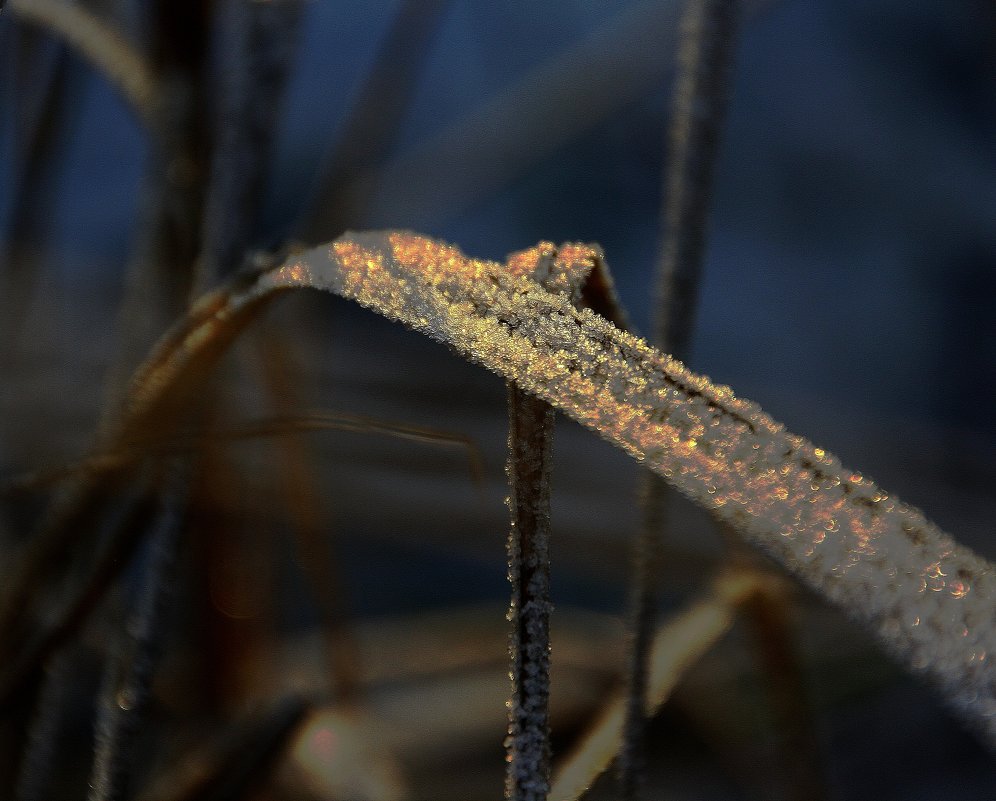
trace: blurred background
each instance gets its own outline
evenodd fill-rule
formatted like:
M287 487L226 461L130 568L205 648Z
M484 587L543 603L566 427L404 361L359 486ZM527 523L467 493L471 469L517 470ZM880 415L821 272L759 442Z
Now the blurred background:
M350 228L408 228L456 243L469 255L498 259L541 240L599 242L637 332L650 331L679 2L554 0L541 4L456 1L212 3L81 1L178 84L159 87L190 135L173 161L115 86L29 14L30 0L10 0L0 18L0 478L80 460L115 407L114 375L130 370L191 294L210 288L241 264L244 249L276 252L291 242L318 244ZM214 385L213 427L319 409L339 422L318 431L218 446L190 495L206 530L227 532L179 559L180 577L153 699L147 763L132 780L142 788L180 763L204 720L220 730L246 710L297 688L364 711L341 726L371 787L341 789L283 765L253 790L260 798L307 792L324 797L497 798L501 793L505 666L505 399L503 382L435 345L335 298L305 294L281 299L237 345ZM689 362L915 506L966 545L996 559L996 313L996 8L984 0L768 0L744 4ZM866 634L797 586L789 615L818 757L810 777L827 799L990 799L996 784L993 757L946 712L937 694L886 659ZM554 662L555 762L593 718L601 698L621 681L633 540L639 523L636 464L567 420L558 423L553 481ZM652 728L648 780L662 797L705 799L793 797L763 686L780 680L761 669L748 628L739 626L691 671ZM85 796L93 707L107 644L141 584L143 552L69 650L86 677L60 708L57 742L73 764L57 797ZM704 592L726 549L706 517L679 502L660 572L665 616ZM9 575L54 490L51 486L3 498L0 575ZM204 212L187 232L177 207L200 185ZM254 70L267 77L262 104L247 109L245 83ZM321 530L315 550L294 551L292 528ZM179 241L192 248L199 268L175 270ZM148 233L162 215L174 214L171 240ZM141 274L149 252L164 262ZM608 776L595 792L613 793Z

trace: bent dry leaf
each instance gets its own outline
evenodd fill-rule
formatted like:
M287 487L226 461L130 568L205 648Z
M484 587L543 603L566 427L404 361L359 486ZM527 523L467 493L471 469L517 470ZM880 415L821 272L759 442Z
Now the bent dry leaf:
M151 125L157 100L158 84L156 77L131 43L110 26L83 6L58 0L11 0L9 10L25 22L42 26L46 31L61 38L103 73L118 89L144 122Z
M956 710L996 745L996 575L990 562L958 544L915 509L891 496L861 474L847 469L833 455L785 429L753 403L736 397L730 388L715 384L638 339L497 263L467 258L455 247L407 232L354 233L299 255L258 279L250 297L292 287L311 287L335 292L445 343L466 358L488 368L544 400L619 447L764 550L817 591L875 630L887 649L913 669L937 681Z
M648 650L648 672L643 701L648 714L656 714L668 699L683 677L731 628L741 605L764 592L763 576L744 571L719 576L715 581L712 593L670 618L659 629ZM608 702L575 748L558 767L550 794L551 801L574 801L582 796L608 767L624 745L628 699L620 693Z

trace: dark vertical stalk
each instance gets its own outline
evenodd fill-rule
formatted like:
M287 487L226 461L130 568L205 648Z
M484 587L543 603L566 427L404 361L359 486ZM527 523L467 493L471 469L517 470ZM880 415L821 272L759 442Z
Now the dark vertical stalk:
M28 640L18 642L9 652L13 655L0 674L0 714L4 714L8 708L17 704L27 688L33 686L45 661L76 633L105 595L108 588L127 563L141 539L156 508L153 495L144 491L138 498L130 500L99 546L91 564L87 566L84 577L69 592L52 622L39 627Z
M137 238L126 276L125 294L120 312L119 351L110 369L102 427L106 430L119 411L131 372L156 338L184 310L193 286L194 266L199 250L207 171L210 156L208 58L212 2L176 3L171 0L154 0L148 5L149 63L157 76L159 95L154 111L152 136L140 204Z
M335 141L325 156L321 173L297 227L296 237L305 242L318 242L339 235L343 230L362 221L368 199L350 192L349 188L355 178L363 169L377 166L387 155L396 138L413 92L428 56L431 37L437 29L449 0L401 0L371 70L367 75L352 109Z
M66 48L43 33L15 22L0 35L0 56L7 85L3 124L10 138L10 212L0 225L0 373L13 382L32 304L40 298L46 255L44 243L56 199L54 183L63 167L63 152L79 105L76 101L81 77L71 69ZM0 508L0 553L13 554L25 518L16 504ZM0 448L11 461L31 447L22 421L11 418L0 424ZM0 787L9 771L17 748L4 748L0 742L0 751L9 758L0 757ZM12 730L23 730L33 725L25 719L8 723ZM5 565L5 578L9 581L12 574Z
M216 126L211 172L205 208L202 242L193 295L198 296L239 267L256 233L256 225L262 191L269 167L276 126L296 45L302 10L302 0L283 0L273 3L236 1L219 3L226 44L222 51L218 98L220 110L215 116Z
M548 709L549 691L549 620L551 605L549 598L550 474L554 411L547 403L528 395L508 383L508 402L510 421L508 472L511 492L509 500L512 522L508 543L509 575L512 590L509 617L512 627L510 642L512 693L507 742L506 798L512 801L544 801L549 791L550 762Z
M77 682L72 654L58 651L84 622L103 597L112 580L130 560L130 556L155 513L155 503L149 492L143 491L105 534L92 565L76 565L73 584L62 604L55 620L39 628L33 638L11 651L12 657L0 683L0 713L7 717L7 725L16 725L17 716L33 712L29 741L21 761L17 783L18 797L25 801L49 797L52 784L58 774L53 765L64 718L64 704ZM48 672L43 676L42 667L48 662Z
M134 614L122 633L117 649L109 655L96 720L96 745L89 797L90 801L118 801L129 796L133 767L134 743L149 703L153 674L163 649L165 607L172 587L177 548L182 528L181 523L185 508L186 468L174 464L170 478L171 486L164 489L160 499L160 518L150 542L150 552Z
M123 398L128 376L142 353L184 306L196 247L196 222L200 216L202 164L206 147L202 96L207 48L207 3L179 4L157 0L149 8L151 62L160 81L155 116L139 231L121 315L121 346L108 380L102 426L104 433L111 428ZM86 476L53 500L5 599L2 628L5 645L24 636L34 599L43 594L31 576L49 579L94 539L94 528L108 507L119 502L112 491L96 491ZM5 676L4 693L34 679L37 664L62 643L97 603L116 568L100 557L92 580L67 608L58 624L16 651L20 658ZM80 542L75 549L66 547L74 537Z
M265 3L217 0L218 32L223 43L219 55L218 110L207 110L214 124L209 177L206 184L203 220L198 220L200 237L197 264L190 288L191 301L242 264L253 238L257 236L257 219L278 117L294 51L302 7L300 0ZM203 620L200 666L210 689L203 699L205 705L234 703L245 694L243 662L251 657L264 631L258 619L237 620L218 610L210 594L221 587L245 594L254 601L272 588L262 578L256 583L246 580L252 569L245 565L264 566L271 564L261 532L243 524L247 515L239 514L238 469L223 447L205 445L201 450L189 524L198 545L190 553L194 601ZM202 395L200 413L203 430L209 434L230 413L210 386Z
M50 217L54 196L54 181L59 169L68 126L76 106L73 99L79 85L78 76L70 69L65 46L49 41L49 37L27 26L13 25L7 33L6 71L10 85L10 113L13 177L9 218L4 221L0 241L0 339L4 343L3 360L12 358L17 348L40 274L46 222Z
M654 337L656 342L681 355L686 355L692 334L702 266L705 252L714 173L722 128L725 120L733 58L739 26L740 4L737 0L689 0L683 21L673 101L663 215L664 244L657 275L657 313Z
M626 700L626 716L618 766L622 800L629 801L639 798L645 765L644 737L647 723L646 699L650 653L657 621L657 607L658 597L656 583L661 561L662 532L667 506L667 486L654 475L647 473L641 477L641 493L642 521L634 552L635 576L631 600L630 625L632 641L628 656L628 690Z
M663 215L664 243L657 273L658 300L654 334L654 343L679 359L686 359L691 335L704 253L715 162L727 103L728 87L739 22L740 9L738 0L689 0L683 18L673 99ZM662 479L646 472L642 488L643 520L635 555L636 573L632 603L633 646L630 657L627 719L619 766L622 798L630 801L639 797L644 762L643 737L646 725L645 701L647 660L656 620L657 592L655 586L662 534L668 514L667 486Z
M33 719L27 729L26 741L18 772L15 797L19 801L45 801L53 796L57 746L64 724L65 712L73 685L75 667L68 652L57 655L50 663L44 676L40 678Z

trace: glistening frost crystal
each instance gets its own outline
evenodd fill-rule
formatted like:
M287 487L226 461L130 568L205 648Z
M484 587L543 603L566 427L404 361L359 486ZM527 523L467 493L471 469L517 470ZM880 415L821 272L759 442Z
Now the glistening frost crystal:
M258 297L273 290L303 286L330 290L446 343L463 356L490 369L551 404L621 448L774 557L819 592L874 629L888 649L907 664L938 682L955 708L996 744L996 580L992 564L955 542L915 510L884 492L865 477L844 468L834 456L786 430L757 407L605 321L499 263L470 259L452 246L406 232L348 234L332 243L302 254L260 278L251 295Z

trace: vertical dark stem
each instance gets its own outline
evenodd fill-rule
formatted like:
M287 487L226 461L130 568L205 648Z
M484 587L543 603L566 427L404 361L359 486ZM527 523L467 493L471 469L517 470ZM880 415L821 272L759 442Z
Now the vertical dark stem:
M663 216L664 244L657 276L657 310L654 341L681 357L686 355L693 328L701 271L707 239L708 223L715 165L728 102L728 89L739 24L739 0L690 0L682 22L682 33L673 102Z
M126 280L125 295L120 313L119 349L111 368L106 393L103 426L105 430L118 412L131 372L156 338L184 310L193 285L194 263L200 249L200 235L210 148L207 76L211 2L177 3L167 0L152 0L148 12L150 62L158 78L159 94L140 205L137 237Z
M269 166L277 119L282 103L296 43L302 8L302 0L283 0L273 3L237 1L218 3L222 10L222 27L228 40L223 50L215 136L209 185L205 206L202 244L194 290L197 296L239 266L254 237L261 195Z
M46 674L39 677L20 693L17 707L7 715L5 730L0 733L0 751L4 756L4 763L0 771L0 787L8 788L16 785L13 797L19 801L45 801L53 796L56 752L65 717L66 705L72 686L69 655L64 653L53 659ZM7 777L16 775L16 781Z
M293 56L302 9L301 0L282 0L272 3L218 0L218 29L222 40L218 100L220 110L212 112L215 129L192 299L238 268L257 234L257 219L279 112ZM259 611L256 601L271 587L260 574L258 582L240 581L253 571L244 565L269 566L268 543L259 526L247 526L239 510L239 488L233 479L240 472L225 448L204 446L190 523L198 544L189 555L194 564L191 575L201 582L194 590L203 623L202 668L212 690L204 700L209 703L230 702L244 694L246 674L241 665L265 637L261 618L238 619L219 611L210 594L224 586ZM231 414L212 385L202 396L201 424L206 433Z
M171 478L174 485L163 492L157 529L151 538L148 562L134 614L122 633L119 650L109 656L96 719L96 745L89 797L90 801L118 801L129 796L133 767L134 743L149 703L153 674L163 648L165 606L172 586L176 552L182 526L181 521L185 507L185 469L175 466Z
M669 500L667 487L656 475L648 473L641 475L641 499L643 516L634 554L635 577L631 599L631 645L628 654L628 688L623 740L619 758L620 796L627 801L638 798L645 766L644 738L647 720L646 711L646 699L650 653L656 628L658 595L656 584L661 558L662 533Z
M506 798L512 801L543 801L549 792L550 768L548 707L549 691L549 620L551 605L549 598L550 468L554 414L552 407L508 384L510 423L508 472L511 492L509 501L512 522L508 545L511 598L509 617L512 624L510 643L512 690L507 741Z
M307 242L318 242L338 235L346 228L361 223L368 198L349 195L347 188L359 172L382 163L395 141L414 89L430 50L429 44L449 0L401 0L371 70L367 75L352 109L334 143L327 153L316 186L298 225L297 238Z
M664 242L658 270L658 299L654 343L679 359L687 358L704 252L715 161L727 103L728 87L739 22L738 0L689 0L683 17L673 100L663 216ZM642 481L643 520L636 553L636 576L632 604L633 647L629 669L630 684L624 742L619 764L622 798L631 801L639 796L643 764L642 743L645 726L646 665L656 619L657 594L654 581L668 507L667 488L662 479L647 473Z
M23 327L41 276L46 229L55 199L54 182L61 168L63 151L68 140L66 133L78 106L79 76L71 70L64 45L52 43L47 36L26 26L12 25L6 33L8 52L4 52L5 72L9 77L11 101L9 111L13 155L10 212L0 231L0 338L3 343L0 365L7 367L7 360L14 357L23 332Z
M91 564L87 566L84 577L69 592L52 622L41 626L28 641L20 643L11 650L12 657L0 676L0 713L6 713L8 705L16 705L29 687L34 686L39 675L42 664L76 632L103 598L109 586L127 563L147 528L148 522L155 509L154 498L146 492L129 502L99 546Z
M222 44L219 57L218 110L206 110L214 124L209 176L206 182L203 217L198 223L197 265L191 284L191 300L240 266L256 234L258 213L277 121L292 60L302 8L301 0L283 0L273 3L216 0L217 28ZM238 619L222 611L212 601L212 592L221 591L258 612L263 608L255 603L270 589L268 542L259 526L247 526L240 509L238 470L225 448L205 445L201 450L188 524L197 543L187 556L191 561L192 596L202 622L199 665L210 689L201 700L203 706L234 704L245 696L248 672L243 669L267 632L261 616ZM201 394L200 426L208 433L230 413L212 385ZM246 580L258 568L258 581Z

